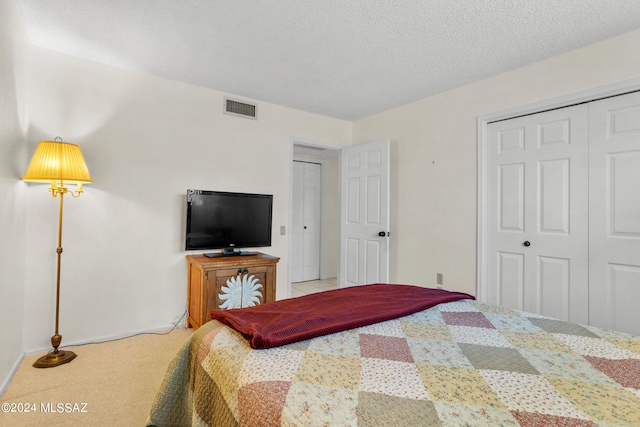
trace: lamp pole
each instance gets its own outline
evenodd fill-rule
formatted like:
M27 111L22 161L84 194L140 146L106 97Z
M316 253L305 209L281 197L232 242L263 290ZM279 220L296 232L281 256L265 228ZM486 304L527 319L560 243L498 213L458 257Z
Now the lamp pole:
M58 366L72 361L77 355L69 350L58 350L61 343L62 337L59 333L59 317L61 261L63 249L62 246L62 238L63 210L64 196L68 190L61 181L61 187L53 184L50 190L54 198L59 195L59 216L58 239L58 245L56 250L57 256L56 294L55 328L55 332L51 339L54 350L39 358L33 365L35 368L45 368Z

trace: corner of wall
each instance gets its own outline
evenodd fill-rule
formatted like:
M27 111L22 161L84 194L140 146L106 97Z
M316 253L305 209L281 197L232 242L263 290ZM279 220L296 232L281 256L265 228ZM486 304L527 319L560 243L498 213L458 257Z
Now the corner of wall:
M27 38L21 25L16 7L12 0L0 0L0 55L3 59L0 63L0 109L3 113L0 117L0 234L3 240L0 249L0 334L3 350L0 354L0 396L4 391L24 357L23 340L24 310L26 208L26 188L19 175L26 166L27 158L26 143L21 124L21 105L24 94L24 86L21 76L24 65L24 49Z

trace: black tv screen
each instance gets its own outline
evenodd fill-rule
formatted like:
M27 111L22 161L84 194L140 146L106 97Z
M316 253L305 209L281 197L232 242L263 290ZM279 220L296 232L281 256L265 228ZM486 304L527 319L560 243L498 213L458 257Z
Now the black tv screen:
M196 250L223 249L227 252L235 252L241 248L266 247L271 246L272 212L273 195L211 191L188 189L187 194L186 237L185 250Z

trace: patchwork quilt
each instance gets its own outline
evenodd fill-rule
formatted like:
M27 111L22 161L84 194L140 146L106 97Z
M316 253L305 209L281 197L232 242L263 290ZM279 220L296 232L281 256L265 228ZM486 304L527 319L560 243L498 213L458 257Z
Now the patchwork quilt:
M184 426L357 426L640 426L640 337L575 324L469 300L462 300L443 304L400 318L269 349L253 350L240 333L214 320L200 327L175 358L157 395L147 425L179 427Z

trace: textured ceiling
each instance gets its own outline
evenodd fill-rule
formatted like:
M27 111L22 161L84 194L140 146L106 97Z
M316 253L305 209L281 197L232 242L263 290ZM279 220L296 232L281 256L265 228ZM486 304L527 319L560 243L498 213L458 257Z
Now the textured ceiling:
M207 87L241 96L347 120L354 120L640 28L640 0L271 0L15 0L32 42L40 47L108 64Z

